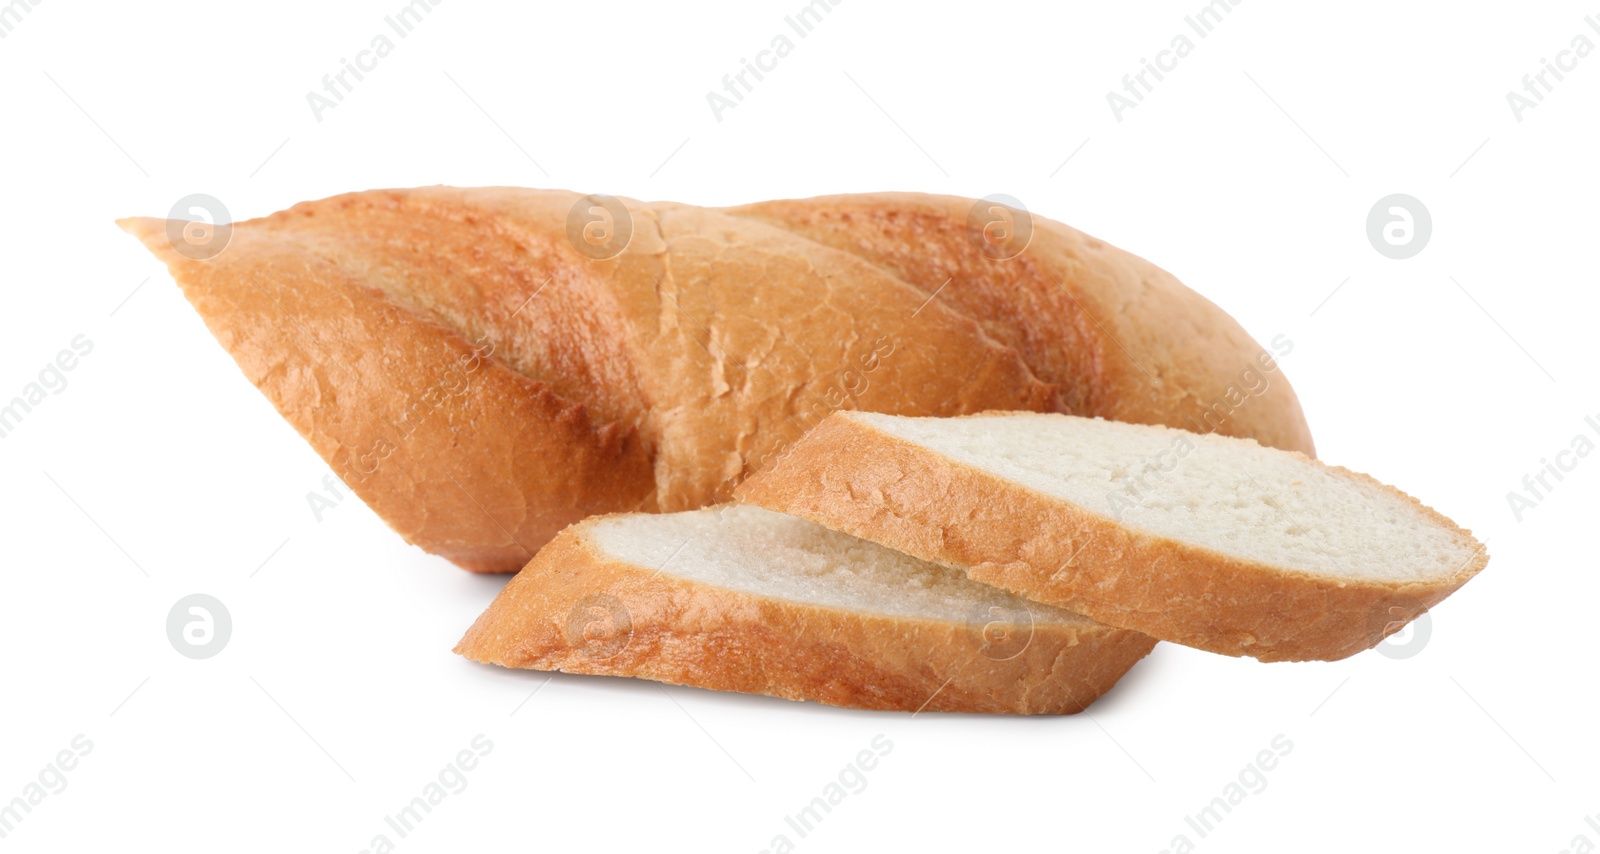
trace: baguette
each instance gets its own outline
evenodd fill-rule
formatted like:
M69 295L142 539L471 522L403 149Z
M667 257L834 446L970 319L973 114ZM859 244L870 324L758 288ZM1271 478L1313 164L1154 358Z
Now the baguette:
M839 412L738 488L738 499L794 514L930 561L964 568L970 578L1113 625L1209 651L1270 661L1342 658L1375 645L1460 587L1487 564L1487 556L1469 532L1409 496L1363 475L1243 439L1055 414L999 413L940 419Z
M518 668L645 678L660 682L878 710L1056 714L1078 712L1104 693L1156 643L1140 633L1116 629L973 582L956 570L934 565L791 516L751 506L728 506L666 514L619 514L585 521L564 531L509 583L459 643L455 651L476 662Z
M349 193L231 226L231 242L218 254L191 252L172 238L179 224L152 218L120 222L163 261L212 332L249 378L349 486L405 539L475 572L515 572L559 530L594 513L691 509L726 500L734 486L834 409L948 416L994 409L1064 412L1182 425L1204 420L1220 431L1310 453L1313 448L1296 398L1264 352L1227 315L1154 266L1072 230L1031 216L1031 240L1008 255L974 239L972 200L904 194L825 198L721 210L538 190L433 188ZM601 244L588 239L599 211Z

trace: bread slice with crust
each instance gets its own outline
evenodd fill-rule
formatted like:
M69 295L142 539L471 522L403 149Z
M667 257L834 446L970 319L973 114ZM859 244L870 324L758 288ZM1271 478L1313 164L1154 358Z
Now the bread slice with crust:
M1108 626L974 582L957 570L923 561L792 516L751 506L727 506L667 514L618 514L590 519L564 530L509 583L455 649L471 660L508 667L643 678L669 683L865 709L1040 714L1079 712L1104 693L1156 643L1142 634Z
M952 418L917 418L842 411L834 414L736 491L739 499L800 516L933 562L959 567L979 581L1113 625L1214 652L1273 660L1339 659L1375 645L1464 584L1487 563L1487 556L1469 532L1407 495L1364 475L1243 439L1055 414L992 413Z

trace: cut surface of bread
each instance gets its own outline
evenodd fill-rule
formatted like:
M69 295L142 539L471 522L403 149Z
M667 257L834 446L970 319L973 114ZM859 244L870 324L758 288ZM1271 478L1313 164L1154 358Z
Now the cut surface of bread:
M804 520L752 506L728 505L701 510L662 514L619 514L587 520L564 531L510 582L455 649L474 661L511 667L619 676L865 709L1043 714L1078 712L1104 693L1156 643L1153 639L977 583L961 573Z
M1108 623L1214 652L1273 660L1338 659L1373 646L1465 583L1488 562L1482 548L1467 531L1403 493L1360 474L1244 439L1055 414L992 413L952 418L913 418L838 412L738 489L739 499L804 517L928 560L963 568L974 579Z

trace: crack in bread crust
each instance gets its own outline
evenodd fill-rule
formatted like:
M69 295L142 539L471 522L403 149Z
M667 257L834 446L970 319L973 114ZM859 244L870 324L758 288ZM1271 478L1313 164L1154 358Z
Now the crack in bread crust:
M930 301L941 298L950 284L959 287L954 275L935 283L934 278L915 275L904 266L892 265L882 252L868 252L859 241L840 240L824 241L818 231L804 228L808 224L823 220L835 224L847 224L853 221L849 213L825 209L811 210L801 218L788 218L781 213L769 212L769 206L760 203L726 210L731 215L782 228L811 244L850 254L889 277L915 288L928 295ZM1100 360L1092 356L1075 359L1074 364L1088 366L1086 371L1074 373L1075 383L1063 385L1059 373L1044 369L1034 348L1019 347L1005 332L1014 331L1013 324L977 313L964 301L947 301L945 307L977 324L987 340L1014 351L1031 373L1042 381L1055 384L1062 390L1063 404L1058 410L1072 415L1071 393L1078 385L1097 386ZM1025 277L1041 281L1046 279L1024 252L1012 260L1025 272L1013 280ZM886 211L925 219L943 226L949 226L948 218L934 213L922 211L912 212ZM1098 335L1081 316L1076 321L1078 338L1098 343ZM973 247L971 256L982 255ZM1066 282L1060 282L1062 288L1070 288ZM1089 352L1097 351L1098 347L1089 347Z

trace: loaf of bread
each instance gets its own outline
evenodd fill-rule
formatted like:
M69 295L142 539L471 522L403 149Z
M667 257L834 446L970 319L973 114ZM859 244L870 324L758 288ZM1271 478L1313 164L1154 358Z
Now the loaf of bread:
M837 413L738 488L737 497L882 544L928 561L961 567L975 580L1153 637L1228 655L1249 655L1265 661L1343 658L1375 645L1456 590L1484 567L1489 557L1470 533L1408 495L1364 475L1243 439L1056 414L992 413L956 418L910 418L868 413Z
M564 531L515 577L465 635L455 651L473 660L508 667L643 678L674 684L879 710L1057 714L1078 712L1099 697L1155 645L1154 639L1014 596L970 580L956 569L929 563L797 518L751 506L728 506L665 514L617 514L589 520Z
M560 529L597 512L690 510L726 499L739 482L835 409L944 417L995 409L1068 413L1216 431L1310 454L1313 448L1298 402L1275 362L1229 316L1157 267L1064 226L997 203L910 194L843 196L715 209L541 190L436 188L356 192L231 225L231 239L220 252L194 252L173 237L182 227L156 218L121 222L164 262L211 331L248 377L357 494L407 540L476 572L514 572Z

